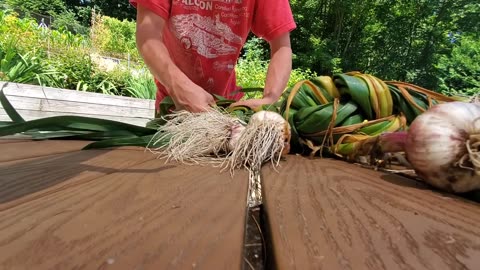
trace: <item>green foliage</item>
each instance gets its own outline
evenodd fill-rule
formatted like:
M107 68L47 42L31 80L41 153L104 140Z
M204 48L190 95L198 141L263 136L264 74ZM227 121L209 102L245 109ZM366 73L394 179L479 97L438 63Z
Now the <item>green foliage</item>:
M29 19L20 20L8 11L0 11L0 80L33 84L57 86L61 86L61 80L62 74L47 62L42 60L46 57L45 51L38 44L44 37L41 29L36 28L34 21Z
M65 75L64 76L63 84L62 88L71 89L76 89L79 82L84 82L92 80L93 76L91 75L95 73L95 66L87 51L80 50L74 47L66 47L59 53L50 58L49 62L60 72Z
M50 50L57 50L61 53L66 48L84 48L88 46L89 41L85 37L81 35L75 34L64 29L56 30L52 31L46 30L42 31L42 36L43 40L41 41L44 45L50 42Z
M59 29L68 31L74 34L78 34L87 35L89 31L88 28L83 25L77 20L77 16L74 12L69 10L56 15L54 20L51 26L55 29Z
M80 81L78 82L76 90L80 91L93 92L98 92L107 95L115 95L118 90L117 86L112 82L107 79L109 78L103 78L108 76L108 74L102 73L95 73L90 80L86 81Z
M136 45L136 40L135 36L136 26L135 22L126 20L121 21L110 17L97 15L95 18L95 22L93 27L92 42L94 46L98 51L100 53L111 56L126 59L128 54L130 55L132 61L139 61L140 59Z
M391 1L369 0L351 0L347 1L331 0L322 1L310 0L291 0L291 5L298 28L292 32L292 45L295 54L294 67L309 68L320 74L333 74L339 71L351 71L356 70L371 73L386 79L409 81L435 90L442 79L439 71L435 68L439 59L450 54L454 45L451 41L455 35L479 35L480 23L478 19L480 11L480 2L469 0L425 0L415 1L407 0Z
M453 23L457 26L455 30L460 31L466 32L473 36L480 37L480 19L479 21L480 13L480 2L476 1L470 1L470 3L465 3L460 12L455 12L452 16ZM466 1L461 1L464 2Z
M255 60L239 59L238 63L236 67L237 84L244 88L249 88L262 87L264 86L267 68L266 62L257 59Z
M100 12L106 16L116 18L120 20L131 20L135 19L136 15L136 11L128 1L122 0L111 0L107 1L101 0L93 0L92 2L96 7L100 9Z
M126 90L130 96L137 98L146 99L151 99L155 101L157 88L154 80L148 70L145 70L137 76L133 76L128 78L126 83L127 85Z
M40 57L37 56L35 51L31 51L24 54L20 54L14 45L6 43L8 44L0 44L0 80L21 83L54 86L59 86L61 85L59 73L51 66L47 63L43 62Z
M243 58L250 61L251 60L264 60L268 59L268 43L264 40L252 35L247 40L243 48L244 53L243 54Z
M100 70L93 62L89 51L85 49L89 43L83 36L74 34L66 30L53 30L38 28L35 22L30 18L18 19L14 13L2 11L0 15L0 39L1 79L21 83L42 84L55 87L70 89L79 89L87 91L99 91L110 94L117 93L117 88L124 86L123 75L116 76Z
M88 28L91 26L92 16L92 7L84 6L76 6L72 9L75 12L77 20L81 25Z
M7 44L14 46L19 53L24 53L35 49L39 47L39 43L41 43L42 37L42 33L36 26L36 22L31 19L17 19L16 14L6 11L0 11L0 44L4 45Z
M440 58L437 67L441 75L440 89L442 93L449 95L465 95L469 96L478 95L480 92L480 40L474 37L464 36L456 44L452 51L451 55L445 55Z
M14 13L7 11L0 11L0 44L11 43L22 53L34 50L38 50L45 53L47 50L63 52L64 48L71 47L87 46L87 41L83 36L74 34L69 31L64 29L58 30L53 30L39 28L35 20L28 18L18 18L16 13Z
M97 92L109 95L115 95L130 96L127 88L129 85L129 81L132 76L130 71L120 68L116 68L112 70L108 71L100 69L96 66L94 66L91 74L90 75L91 77L84 80L78 81L76 89L82 91Z
M424 87L450 94L474 94L478 89L478 44L480 29L480 2L469 0L398 1L362 0L341 1L337 0L290 0L298 28L291 33L293 53L293 68L288 85L318 75L329 75L356 70L376 75L387 80L408 81ZM136 69L145 67L136 47L135 34L134 10L127 1L90 1L70 0L66 1L6 0L10 7L15 7L23 16L26 11L52 15L54 30L38 28L39 18L18 18L16 14L5 10L0 11L0 44L3 49L13 47L16 53L3 55L5 69L20 64L16 70L25 74L42 74L45 70L48 75L43 80L64 88L149 98L154 98L156 88L150 76L133 76L129 69ZM244 88L264 87L269 60L269 48L266 42L251 35L236 66L237 83ZM110 72L100 68L92 53L121 59L119 67ZM38 78L24 80L40 83ZM125 63L129 57L129 68ZM20 65L33 67L28 69ZM19 78L23 76L9 76Z
M59 14L66 11L66 7L64 1L58 0L44 0L40 1L36 0L6 0L6 3L11 7L25 13L29 14L33 14L35 13L45 15L52 15Z
M76 89L88 91L97 91L110 94L124 94L121 89L125 88L126 73L110 72L103 71L93 62L89 48L89 42L84 36L72 33L68 29L52 30L39 28L34 20L28 18L20 19L13 13L2 11L0 15L0 44L4 50L12 52L2 54L2 79L17 82L25 82L35 84L46 84L57 87L69 89Z
M245 54L239 60L236 67L237 84L243 88L263 88L265 85L266 76L268 68L269 60L262 60L262 59L266 53L266 49L264 47L264 41L254 37L248 40L245 46ZM289 79L288 86L292 86L296 82L316 76L316 73L307 68L308 69L304 69L297 68L292 70L291 75ZM246 97L250 97L257 96L262 93L253 93L253 95L247 92Z
M122 0L111 0L107 1L93 0L89 1L75 0L67 0L63 2L65 2L67 7L72 10L78 10L78 13L83 13L83 11L87 11L91 12L92 9L95 8L96 12L104 15L110 17L116 18L120 20L124 20L125 19L130 20L134 20L136 17L136 11L132 5L128 1ZM87 12L83 14L85 15L89 16ZM84 18L83 15L80 17Z

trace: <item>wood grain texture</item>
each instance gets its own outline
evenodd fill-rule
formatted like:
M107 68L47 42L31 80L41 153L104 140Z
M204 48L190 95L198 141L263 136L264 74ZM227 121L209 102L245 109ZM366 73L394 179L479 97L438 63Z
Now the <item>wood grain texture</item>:
M10 96L19 96L30 97L39 99L58 100L70 101L108 105L131 107L145 109L155 109L155 101L153 100L140 99L128 97L111 95L107 95L99 93L87 92L81 91L38 86L34 85L15 83L9 82L3 90L7 97ZM0 88L6 83L4 82L0 81Z
M44 156L75 151L78 151L91 142L90 141L52 140L47 140L43 141L32 141L3 144L0 145L0 162L3 162L17 160L35 157Z
M73 112L58 112L44 111L40 111L29 109L16 109L17 112L27 121L44 118L58 116L66 116L64 115L73 116L79 116L96 118L109 120L122 122L131 124L139 126L145 126L148 121L153 117L153 113L151 118L134 117L135 114L128 116L130 114L119 114L115 116L107 115L91 114L86 111L82 112L81 111ZM0 108L0 121L10 121L10 118L2 108Z
M151 160L63 190L0 212L0 269L30 270L57 269L143 269L240 269L242 258L243 233L247 187L247 175L240 171L233 179L226 173L220 174L216 168L181 166L166 164L160 160ZM35 182L35 176L30 177Z
M154 117L155 105L155 101L128 97L109 95L72 90L61 89L24 84L8 83L3 89L4 93L17 111L27 120L63 115L74 115L100 118L118 121L144 126L150 119ZM0 121L10 121L9 117L0 104ZM4 86L5 82L0 82L0 87Z
M283 163L279 174L268 167L263 171L263 185L266 214L268 218L273 255L272 259L276 269L366 269L370 270L383 269L421 270L466 269L480 269L480 205L454 196L439 193L409 179L362 168L340 161L324 159L312 160L297 156L289 156L288 161Z
M26 202L31 201L85 182L91 181L99 177L109 174L121 171L123 169L155 158L153 153L135 150L125 150L132 148L122 147L114 150L87 150L33 158L0 163L0 211L13 207Z
M87 113L91 115L107 116L130 115L134 115L140 118L152 118L152 111L148 108L149 104L145 104L146 108L142 108L123 106L121 104L109 105L101 104L92 102L88 103L81 100L77 100L73 101L69 100L54 100L20 96L7 96L9 102L13 105L15 109L25 109L48 112L58 112L66 114L69 113Z

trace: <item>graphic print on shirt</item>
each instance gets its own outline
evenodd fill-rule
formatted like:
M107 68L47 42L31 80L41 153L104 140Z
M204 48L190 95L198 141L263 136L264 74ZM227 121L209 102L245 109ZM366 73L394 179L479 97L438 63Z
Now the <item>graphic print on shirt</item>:
M172 31L181 42L185 49L194 49L198 54L208 58L214 58L231 54L235 54L238 46L242 44L242 38L234 33L229 26L221 22L217 16L214 20L210 17L197 14L183 14L181 15L176 15L171 18L171 23ZM237 46L229 45L232 43L237 44Z
M203 10L212 10L213 8L213 3L216 2L225 3L230 4L228 3L242 4L244 0L175 0L176 2L180 2L186 6L193 7L191 6L197 7Z
M180 42L185 49L195 51L200 55L209 59L213 59L220 56L235 55L243 44L242 37L234 32L231 27L240 24L242 20L248 19L250 15L242 4L244 0L174 0L173 5L177 8L190 11L186 13L173 15L170 19L170 30ZM189 13L195 11L194 13Z
M213 69L217 71L228 70L233 70L235 66L235 65L234 61L222 61L224 62L219 61L215 61L213 64Z

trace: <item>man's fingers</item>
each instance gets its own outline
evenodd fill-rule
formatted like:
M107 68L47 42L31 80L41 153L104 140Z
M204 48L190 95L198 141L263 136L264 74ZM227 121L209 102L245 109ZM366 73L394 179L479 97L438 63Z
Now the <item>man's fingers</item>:
M216 105L216 102L214 98L212 97L214 96L210 96L208 99L208 104L211 105Z
M240 106L245 106L246 102L244 101L237 101L233 103L229 106L231 107Z

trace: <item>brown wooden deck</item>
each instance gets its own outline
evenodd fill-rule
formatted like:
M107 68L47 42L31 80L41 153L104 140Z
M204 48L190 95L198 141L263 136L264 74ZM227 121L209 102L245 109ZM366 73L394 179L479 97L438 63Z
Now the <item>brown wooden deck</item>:
M437 192L415 181L399 176L362 168L342 161L323 159L312 160L304 157L291 156L278 173L267 167L264 171L263 190L273 257L269 263L276 269L409 269L416 270L465 269L480 269L480 204Z
M180 166L155 159L151 153L138 149L95 150L79 151L85 142L55 141L46 142L14 142L1 144L0 185L0 269L149 269L239 269L242 263L243 235L247 187L246 174L238 173L233 179L227 174L219 174L217 170L205 167Z
M221 174L217 168L167 164L139 148L124 148L101 150L79 150L88 142L74 141L52 141L0 140L0 269L62 269L243 269L249 269L249 265L243 263L247 186L247 174L239 171L233 179L226 173ZM267 269L426 269L430 270L453 269L480 269L480 204L454 196L440 193L409 179L363 168L340 161L289 156L277 173L266 165L263 171L264 220L261 225L267 245Z

